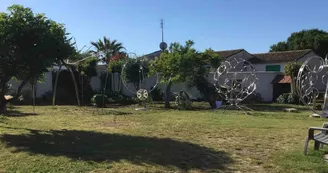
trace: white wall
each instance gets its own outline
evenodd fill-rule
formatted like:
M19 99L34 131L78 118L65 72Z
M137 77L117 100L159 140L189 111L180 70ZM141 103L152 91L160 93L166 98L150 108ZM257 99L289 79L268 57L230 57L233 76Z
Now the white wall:
M273 72L258 72L256 75L259 80L258 86L256 92L261 94L263 101L271 102L273 99L273 84L271 83L274 78L281 73Z
M280 65L280 72L284 72L284 65L285 67L286 63L267 63L265 64L253 64L254 68L255 66L256 71L265 72L266 70L266 66L269 65Z
M51 72L47 72L45 75L45 80L42 82L38 82L36 88L36 97L41 97L47 92L52 91L52 74ZM13 79L9 81L8 84L12 84L12 89L15 93L16 92L18 88L21 83L21 81L18 81ZM30 96L32 96L32 86L30 84L26 84L24 88L22 90L22 94L23 92L30 93Z

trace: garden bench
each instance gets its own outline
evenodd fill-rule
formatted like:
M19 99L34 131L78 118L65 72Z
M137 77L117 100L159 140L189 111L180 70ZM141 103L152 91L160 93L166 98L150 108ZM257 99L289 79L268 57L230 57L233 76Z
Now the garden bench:
M320 144L322 149L324 144L328 145L328 123L324 123L322 127L310 127L308 130L308 135L305 142L304 151L304 155L308 154L307 153L307 151L309 140L314 140L314 149L317 150L320 148ZM314 131L320 131L320 132L315 134Z

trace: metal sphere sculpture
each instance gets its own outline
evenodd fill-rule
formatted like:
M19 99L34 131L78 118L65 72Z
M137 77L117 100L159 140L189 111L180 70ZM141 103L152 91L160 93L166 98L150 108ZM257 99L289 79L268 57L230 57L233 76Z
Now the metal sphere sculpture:
M143 101L147 99L148 99L148 91L145 89L139 89L136 94L137 94L137 98Z
M325 60L322 58L318 56L312 56L314 57L309 57L302 65L298 72L296 83L296 90L301 102L306 105L314 104L312 110L316 113L322 117L328 117L328 63L327 55ZM325 90L324 99L324 103L322 107L322 111L317 113L314 107L316 98L319 96L320 90Z
M241 110L246 114L248 113L243 109L253 110L245 106L238 105L249 96L255 92L257 86L258 80L256 76L254 66L250 62L245 60L241 58L233 58L233 59L225 61L219 66L214 74L215 88L216 86L217 91L230 105L224 107L222 108L227 108L233 106L237 107Z
M154 79L151 81L147 79L151 79L148 76L149 68L147 64L147 60L141 58L135 57L134 60L131 60L125 63L122 68L121 75L121 79L122 83L125 87L127 90L136 95L137 98L142 102L143 106L143 108L138 108L135 110L141 110L146 108L146 104L145 102L149 97L150 93L155 89L158 83L159 77L158 73L156 73L152 78Z
M188 94L184 91L180 91L175 98L175 102L179 110L180 109L186 110L190 108L192 103L190 98Z

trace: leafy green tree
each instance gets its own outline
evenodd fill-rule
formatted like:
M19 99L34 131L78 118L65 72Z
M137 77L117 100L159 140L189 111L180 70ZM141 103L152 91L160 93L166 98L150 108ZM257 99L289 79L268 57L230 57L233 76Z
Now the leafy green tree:
M147 60L140 58L136 59L128 59L125 64L125 69L123 74L121 74L123 79L125 79L127 83L132 83L134 86L136 90L137 90L141 89L139 85L141 81L145 80L148 76L149 72L149 64ZM142 67L142 71L141 69Z
M77 67L77 71L81 73L81 75L85 76L88 80L90 82L92 77L97 76L97 68L96 70L99 60L98 58L91 55L87 53L83 54L80 56L82 60L82 61L78 63Z
M47 70L50 67L54 64L62 61L74 53L74 47L71 46L69 38L63 25L49 19L43 14L34 14L32 10L19 5L15 5L8 7L8 13L0 13L0 71L0 113L3 113L6 109L6 105L7 101L4 99L5 89L4 89L8 81L14 77L23 81L18 88L15 98L19 96L21 89L30 81L37 81Z
M172 84L186 81L187 74L189 69L188 64L189 66L188 58L192 56L195 56L197 51L193 48L194 42L190 40L188 40L185 45L180 45L180 44L175 42L175 43L170 44L169 49L162 52L159 58L157 56L151 66L151 74L155 74L153 73L156 72L160 73L161 79L160 77L161 83L162 83L166 84L165 95L164 94L165 104L165 108L170 108L170 103L169 103L171 96L171 88Z
M271 46L270 48L270 52L286 51L287 51L289 50L288 45L285 41L281 41L283 42L278 42L278 43Z
M160 58L156 58L151 67L151 72L153 73L156 71L160 73L161 77L161 82L166 84L165 95L165 107L168 108L170 107L169 100L170 102L170 92L172 84L182 82L186 82L188 87L195 87L203 94L205 99L210 103L211 107L214 107L215 103L215 98L216 93L213 84L209 82L206 78L210 71L211 67L218 67L221 60L217 54L213 50L209 49L202 53L198 52L193 48L194 42L190 40L184 45L180 45L179 43L172 43L170 46L168 51L164 51L160 56Z
M196 87L199 92L203 95L205 100L209 103L211 108L215 108L216 107L216 103L215 102L218 98L218 93L217 95L216 89L212 83L208 81L208 76L212 68L214 72L214 70L221 64L222 58L216 53L211 49L207 49L202 53L198 53L194 56L190 56L188 62L188 69L186 79L187 86L191 88Z
M108 69L110 73L117 73L121 74L123 65L126 63L126 60L119 60L115 61L111 61L108 65Z
M323 57L328 53L328 32L327 32L323 30L315 29L312 29L308 30L304 30L297 32L292 33L290 37L288 37L287 41L280 42L271 46L270 51L270 52L281 51L295 50L310 49L314 50L317 54Z
M291 76L291 91L294 95L296 92L295 90L296 86L296 78L298 74L299 70L300 69L302 64L301 64L297 62L291 62L286 65L285 64L284 70L286 75Z
M109 62L111 58L117 55L122 53L125 49L122 43L121 43L116 40L111 40L108 38L104 36L102 41L100 38L99 40L95 42L91 42L91 43L96 49L96 51L92 51L102 57L101 60L102 62L107 63Z
M78 63L77 67L76 68L80 75L81 91L82 99L80 100L86 101L90 101L91 98L93 94L93 90L90 84L92 77L98 76L97 69L97 67L99 60L98 58L91 55L87 53L85 53L81 55L82 61Z

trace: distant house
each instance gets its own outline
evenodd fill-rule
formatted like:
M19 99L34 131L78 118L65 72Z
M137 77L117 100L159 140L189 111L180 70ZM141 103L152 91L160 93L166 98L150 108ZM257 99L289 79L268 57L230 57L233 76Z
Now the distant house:
M253 54L252 56L250 53L243 49L238 49L234 50L228 50L220 51L216 51L217 54L225 60L229 60L228 61L235 58L242 58L246 60L253 58Z
M296 50L294 51L273 52L267 53L253 54L254 58L249 60L255 67L257 71L259 79L259 83L258 87L257 92L261 94L265 101L275 101L277 97L283 93L291 92L290 91L291 76L286 76L285 73L284 68L287 63L295 61L302 63L308 58L317 55L311 50Z
M256 92L262 95L263 100L268 102L275 101L277 97L283 93L290 92L290 86L291 80L290 76L285 76L284 72L284 68L287 63L292 61L303 62L308 58L317 55L311 50L298 50L292 51L276 52L262 53L252 54L243 49L237 49L233 50L215 51L220 56L225 60L229 61L235 58L241 58L246 60L252 63L256 70L256 76L258 77L259 81ZM160 55L161 51L157 51L146 55L149 59L154 59L155 57ZM197 90L193 90L193 92L189 92L194 99L200 96ZM181 89L188 90L183 84L178 84L180 90ZM213 74L208 78L213 81ZM216 70L215 69L211 69L212 73Z
M147 57L149 60L153 60L157 57L159 57L162 51L160 50L153 52L143 56Z

